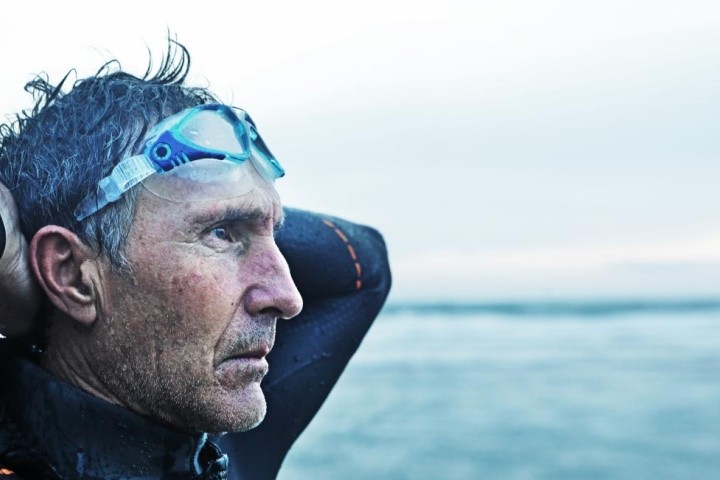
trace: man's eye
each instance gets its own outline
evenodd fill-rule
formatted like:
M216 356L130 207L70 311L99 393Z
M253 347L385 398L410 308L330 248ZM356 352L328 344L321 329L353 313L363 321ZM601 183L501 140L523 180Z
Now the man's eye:
M202 237L205 244L211 248L223 250L230 248L234 251L244 251L248 240L247 236L239 226L232 224L220 224L206 230Z
M228 240L229 238L229 233L227 228L225 227L214 227L210 232L210 234L217 238L221 240Z

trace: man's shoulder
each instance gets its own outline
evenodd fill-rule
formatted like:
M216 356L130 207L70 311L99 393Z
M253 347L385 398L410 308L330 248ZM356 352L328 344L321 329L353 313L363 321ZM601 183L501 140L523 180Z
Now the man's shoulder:
M55 479L59 478L38 454L23 434L19 427L14 414L25 405L31 403L31 395L20 395L24 390L20 389L20 378L29 376L26 364L30 364L30 353L26 345L19 341L4 339L0 339L0 480L21 479Z

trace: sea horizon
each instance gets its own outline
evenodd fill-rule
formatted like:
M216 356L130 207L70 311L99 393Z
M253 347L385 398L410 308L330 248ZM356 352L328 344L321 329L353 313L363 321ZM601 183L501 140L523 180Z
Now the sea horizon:
M390 316L401 314L415 314L420 316L441 314L446 315L480 315L485 314L515 316L585 316L654 313L700 313L720 310L720 297L649 298L645 297L631 298L617 298L600 297L581 299L546 299L490 300L478 301L454 300L419 301L415 300L391 300L383 307L383 314Z

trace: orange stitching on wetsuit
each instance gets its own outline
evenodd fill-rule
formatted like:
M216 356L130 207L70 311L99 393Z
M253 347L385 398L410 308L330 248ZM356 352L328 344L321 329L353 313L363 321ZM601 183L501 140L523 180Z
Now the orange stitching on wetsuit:
M336 227L335 226L335 231L336 233L344 242L349 244L349 242L346 236L344 235L342 231L341 231Z
M355 268L357 273L356 286L356 290L360 290L362 286L362 282L361 278L362 268L357 258L355 250L349 241L347 237L334 223L327 219L322 219L323 223L334 231L339 238L345 243L349 253L354 263Z

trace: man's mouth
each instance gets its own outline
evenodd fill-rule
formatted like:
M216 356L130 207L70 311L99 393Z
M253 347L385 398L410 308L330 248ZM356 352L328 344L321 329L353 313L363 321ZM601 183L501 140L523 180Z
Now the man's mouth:
M264 359L270 351L271 347L266 345L262 345L256 347L252 349L241 353L237 355L232 355L229 359Z
M267 373L269 367L266 358L272 347L268 345L259 345L230 356L221 362L217 367L215 371L216 376L221 385L227 389L236 389L254 382L260 382Z

